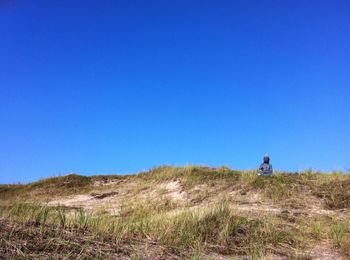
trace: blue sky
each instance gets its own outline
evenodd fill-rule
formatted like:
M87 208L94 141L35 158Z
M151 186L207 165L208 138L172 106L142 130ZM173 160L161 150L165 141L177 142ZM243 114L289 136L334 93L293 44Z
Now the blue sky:
M253 169L260 164L265 153L269 153L274 170L298 171L309 167L326 171L350 169L350 1L81 1L24 1L0 1L0 183L30 182L45 177L74 172L82 175L131 173L164 164L183 165L187 164L224 165L237 169Z

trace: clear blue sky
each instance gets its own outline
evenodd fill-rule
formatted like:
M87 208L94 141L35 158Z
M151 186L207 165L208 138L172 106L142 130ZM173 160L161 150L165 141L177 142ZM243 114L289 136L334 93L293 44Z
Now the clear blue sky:
M125 173L131 173L163 164L203 164L211 166L226 165L236 169L253 169L260 164L265 153L269 153L274 169L297 171L310 167L327 171L335 169L345 170L350 168L350 1L114 1L8 0L0 2L0 183L30 182L45 177L74 172L82 175Z

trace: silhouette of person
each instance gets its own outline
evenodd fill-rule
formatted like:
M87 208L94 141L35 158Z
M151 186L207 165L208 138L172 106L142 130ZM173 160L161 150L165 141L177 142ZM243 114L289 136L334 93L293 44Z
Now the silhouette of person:
M270 159L268 155L266 154L264 157L263 162L260 166L259 168L260 172L259 171L258 176L273 176L273 172L272 165L269 163Z

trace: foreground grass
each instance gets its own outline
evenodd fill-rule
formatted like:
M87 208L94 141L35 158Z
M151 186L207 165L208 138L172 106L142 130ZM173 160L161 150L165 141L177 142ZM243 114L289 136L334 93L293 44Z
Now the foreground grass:
M156 214L155 210L145 204L131 205L117 218L105 214L100 215L89 212L85 212L81 209L72 211L62 207L52 207L19 203L9 206L1 206L2 228L1 237L1 255L8 257L20 256L41 257L45 256L56 257L60 255L74 258L78 257L92 257L103 258L120 254L130 255L123 245L143 241L156 245L165 252L172 252L179 256L191 256L205 251L223 254L259 256L267 253L270 246L278 250L279 246L288 245L292 248L297 247L299 243L294 234L293 230L283 229L271 221L250 220L244 217L238 216L229 208L227 201L223 200L203 211L192 211L185 209L175 215L170 216L163 212ZM284 251L280 254L294 255L294 250Z

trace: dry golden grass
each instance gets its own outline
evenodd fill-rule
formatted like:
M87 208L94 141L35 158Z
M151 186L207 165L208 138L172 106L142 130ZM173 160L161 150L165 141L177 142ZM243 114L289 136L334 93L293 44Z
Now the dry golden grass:
M336 172L331 174L309 171L297 173L289 173L277 172L274 177L256 177L256 171L236 171L226 167L214 168L202 166L187 166L183 167L163 166L136 175L118 176L97 176L87 177L75 175L55 177L24 185L0 185L0 213L2 230L1 234L0 253L2 257L45 258L96 258L155 259L182 258L209 259L211 256L225 258L236 256L291 258L342 258L350 257L350 203L349 198L350 176Z

